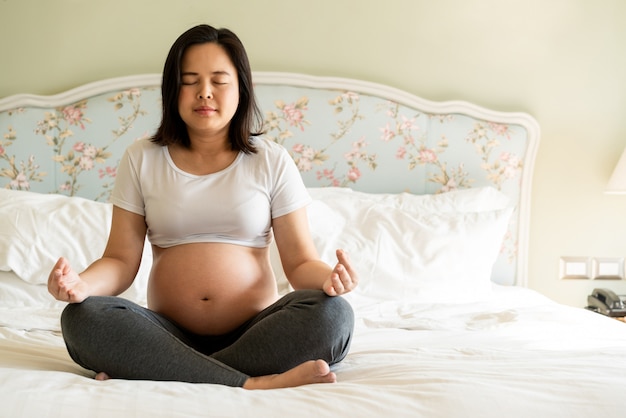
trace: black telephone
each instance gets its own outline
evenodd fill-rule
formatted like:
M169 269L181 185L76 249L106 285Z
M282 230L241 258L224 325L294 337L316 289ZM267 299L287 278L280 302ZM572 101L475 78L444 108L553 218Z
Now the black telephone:
M624 301L626 297L617 295L611 290L603 288L597 288L593 290L592 294L588 296L588 306L585 308L612 317L621 317L626 316L626 305Z

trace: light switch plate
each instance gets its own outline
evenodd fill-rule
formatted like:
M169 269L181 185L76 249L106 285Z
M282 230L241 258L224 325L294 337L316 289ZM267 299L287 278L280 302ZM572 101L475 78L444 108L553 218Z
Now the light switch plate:
M592 268L593 274L592 276L594 280L620 280L624 279L624 258L618 257L595 257L592 261Z
M564 256L560 258L560 279L591 279L591 257L576 257Z

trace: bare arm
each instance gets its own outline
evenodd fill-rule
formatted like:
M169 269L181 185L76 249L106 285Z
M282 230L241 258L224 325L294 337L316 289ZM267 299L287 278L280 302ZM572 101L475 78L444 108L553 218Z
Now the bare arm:
M351 265L347 254L342 250L337 250L337 257L338 261L334 268L321 261L311 238L306 213L306 208L302 208L289 214L273 219L273 228L276 242L287 279L295 289L323 289L329 296L334 296L349 292L358 284L358 275Z
M132 283L139 268L146 231L146 227L144 217L114 206L111 229L107 245L103 256L90 265L85 271L79 274L72 269L69 261L62 257L57 262L50 274L48 281L48 290L56 299L73 303L81 302L89 296L96 295L118 295L128 288Z

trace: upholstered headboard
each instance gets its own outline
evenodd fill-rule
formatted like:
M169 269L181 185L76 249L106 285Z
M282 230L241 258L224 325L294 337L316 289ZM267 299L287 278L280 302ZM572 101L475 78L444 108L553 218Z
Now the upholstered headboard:
M494 269L493 280L498 283L525 285L530 188L533 165L539 138L538 123L527 114L491 111L466 102L431 102L400 90L369 82L340 78L317 77L298 74L255 72L254 77L257 98L265 116L265 129L268 137L285 146L293 157L308 187L339 186L372 193L439 193L458 188L493 186L509 196L516 207L502 251ZM90 84L53 96L17 95L0 100L0 187L70 195L106 201L113 185L117 165L123 151L132 141L150 136L161 120L160 75L151 74L112 79Z

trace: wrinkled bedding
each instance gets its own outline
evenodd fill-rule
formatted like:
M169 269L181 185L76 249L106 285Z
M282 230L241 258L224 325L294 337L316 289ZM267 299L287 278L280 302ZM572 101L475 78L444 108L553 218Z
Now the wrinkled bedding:
M381 301L357 294L346 296L357 312L356 332L350 354L336 369L339 383L266 391L254 391L203 384L112 380L103 382L95 381L92 373L74 364L66 352L60 333L58 319L63 303L51 303L47 306L1 308L0 313L0 416L95 417L115 416L134 417L248 416L261 417L290 416L316 417L335 416L443 417L460 416L502 417L554 416L583 417L598 413L606 417L623 413L623 389L626 383L626 327L623 323L585 310L559 305L528 289L494 285L491 297L487 300L458 304ZM45 287L38 286L28 292L45 297ZM5 285L11 281L11 272L0 275Z

